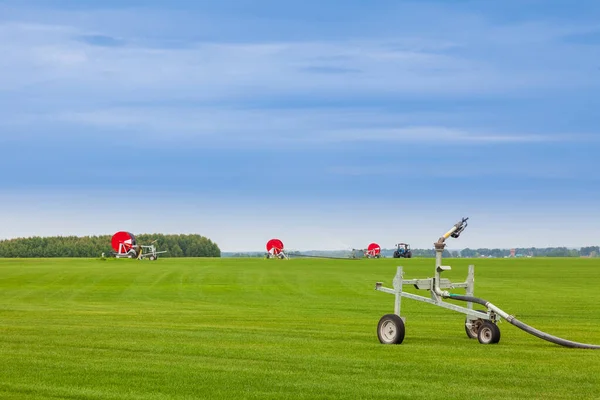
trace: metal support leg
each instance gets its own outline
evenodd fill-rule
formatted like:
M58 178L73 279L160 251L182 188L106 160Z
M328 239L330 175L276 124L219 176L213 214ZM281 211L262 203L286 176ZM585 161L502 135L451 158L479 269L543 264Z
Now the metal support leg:
M469 265L468 270L467 282L466 293L467 296L474 296L474 265ZM473 309L473 303L471 302L467 302L467 308L469 309Z
M401 305L402 291L403 270L401 266L397 266L397 273L393 281L393 286L395 293L395 302L394 313L399 316L400 316Z

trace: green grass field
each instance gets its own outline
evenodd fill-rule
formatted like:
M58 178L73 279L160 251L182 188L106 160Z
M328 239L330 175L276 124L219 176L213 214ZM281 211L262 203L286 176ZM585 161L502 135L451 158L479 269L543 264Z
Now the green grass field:
M587 399L600 398L600 350L569 349L533 337L504 321L500 325L502 337L498 345L482 345L465 335L463 314L403 298L403 315L407 318L404 344L381 345L375 332L380 317L393 311L394 296L373 290L377 280L390 287L398 263L405 267L405 278L432 277L434 259L327 260L199 259L163 259L154 262L129 260L0 260L0 399L366 399L389 398L416 399ZM443 275L456 282L466 279L468 263L475 264L475 294L488 300L532 326L570 340L600 344L600 259L445 259L453 269ZM409 290L427 296L428 292Z

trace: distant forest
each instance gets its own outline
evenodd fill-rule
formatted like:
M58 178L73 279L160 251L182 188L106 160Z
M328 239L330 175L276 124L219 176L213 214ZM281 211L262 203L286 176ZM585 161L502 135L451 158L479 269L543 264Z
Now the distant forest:
M597 256L600 252L599 246L592 246L588 247L583 247L579 249L572 249L564 247L534 248L515 248L514 257L592 257ZM460 250L446 250L443 257L466 258L489 257L499 258L510 257L511 253L510 249L495 249L483 248L473 249L468 248ZM435 257L435 251L432 249L413 249L413 257ZM390 254L394 250L389 250Z
M76 257L89 258L100 257L102 253L108 255L112 252L111 241L112 235L102 235L98 236L36 237L10 239L0 241L0 258L43 258L66 257ZM149 245L152 241L157 240L155 244L157 251L167 251L167 253L161 254L160 257L221 257L221 251L216 243L205 237L196 234L184 235L136 234L135 236L138 244Z
M600 246L590 246L577 249L572 249L564 247L536 248L515 248L515 257L596 257L600 256ZM485 248L471 249L467 248L460 250L445 250L443 254L444 258L469 258L490 257L499 258L510 257L511 253L510 249L491 249ZM291 256L298 255L341 257L350 257L353 251L345 250L338 250L336 251L288 251L287 254ZM413 257L432 258L436 257L434 249L412 249ZM263 252L242 252L238 253L223 253L223 257L262 257L267 253ZM394 249L382 249L381 254L385 257L392 257Z
M79 237L75 236L35 237L0 240L0 258L34 258L77 257L88 258L100 257L101 253L110 254L112 250L111 245L111 235ZM157 239L156 247L158 251L168 251L160 257L265 257L265 252L236 252L222 253L218 245L206 237L195 234L185 235L135 234L138 244L148 244ZM589 246L576 249L561 247L539 248L515 248L515 257L600 257L600 246ZM502 258L511 256L511 251L507 249L493 249L485 248L471 249L467 248L460 250L444 250L444 258L470 258L487 257ZM287 251L290 256L298 255L348 257L353 253L348 250L334 250L330 251ZM434 249L412 249L413 257L434 258L435 254ZM392 257L393 249L382 249L381 256Z
M587 247L582 247L579 249L574 249L563 247L535 248L515 248L515 257L522 257L597 257L600 253L600 246L589 246ZM471 249L467 248L460 251L452 251L450 256L455 257L471 258L476 257L494 257L498 258L511 256L511 251L507 249L489 249L485 248L475 249ZM434 257L434 251L430 249L429 254Z

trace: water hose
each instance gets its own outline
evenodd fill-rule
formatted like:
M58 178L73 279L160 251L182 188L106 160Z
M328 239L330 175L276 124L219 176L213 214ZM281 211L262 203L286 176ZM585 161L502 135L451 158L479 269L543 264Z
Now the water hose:
M541 331L530 326L520 321L513 316L508 314L493 304L483 299L475 297L455 294L447 294L445 297L452 299L475 303L482 305L493 311L512 324L524 331L539 338L565 347L587 349L600 349L600 345L586 344L572 341L557 337Z
M357 260L359 259L347 257L323 256L325 255L315 255L295 254L289 254L289 256L294 256L300 258L313 258L326 259L347 260Z

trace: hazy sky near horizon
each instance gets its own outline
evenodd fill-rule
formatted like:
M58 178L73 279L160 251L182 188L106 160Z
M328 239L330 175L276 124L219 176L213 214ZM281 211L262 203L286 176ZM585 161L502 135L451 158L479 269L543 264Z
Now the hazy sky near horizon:
M427 248L462 216L471 217L466 232L448 247L583 246L600 244L599 212L600 96L600 4L596 1L520 0L490 1L374 1L176 0L168 1L0 0L0 169L0 238L40 235L94 235L126 230L136 233L198 233L215 240L223 251L263 250L267 240L278 236L289 249L337 249L366 247L372 240L388 248L400 241Z

